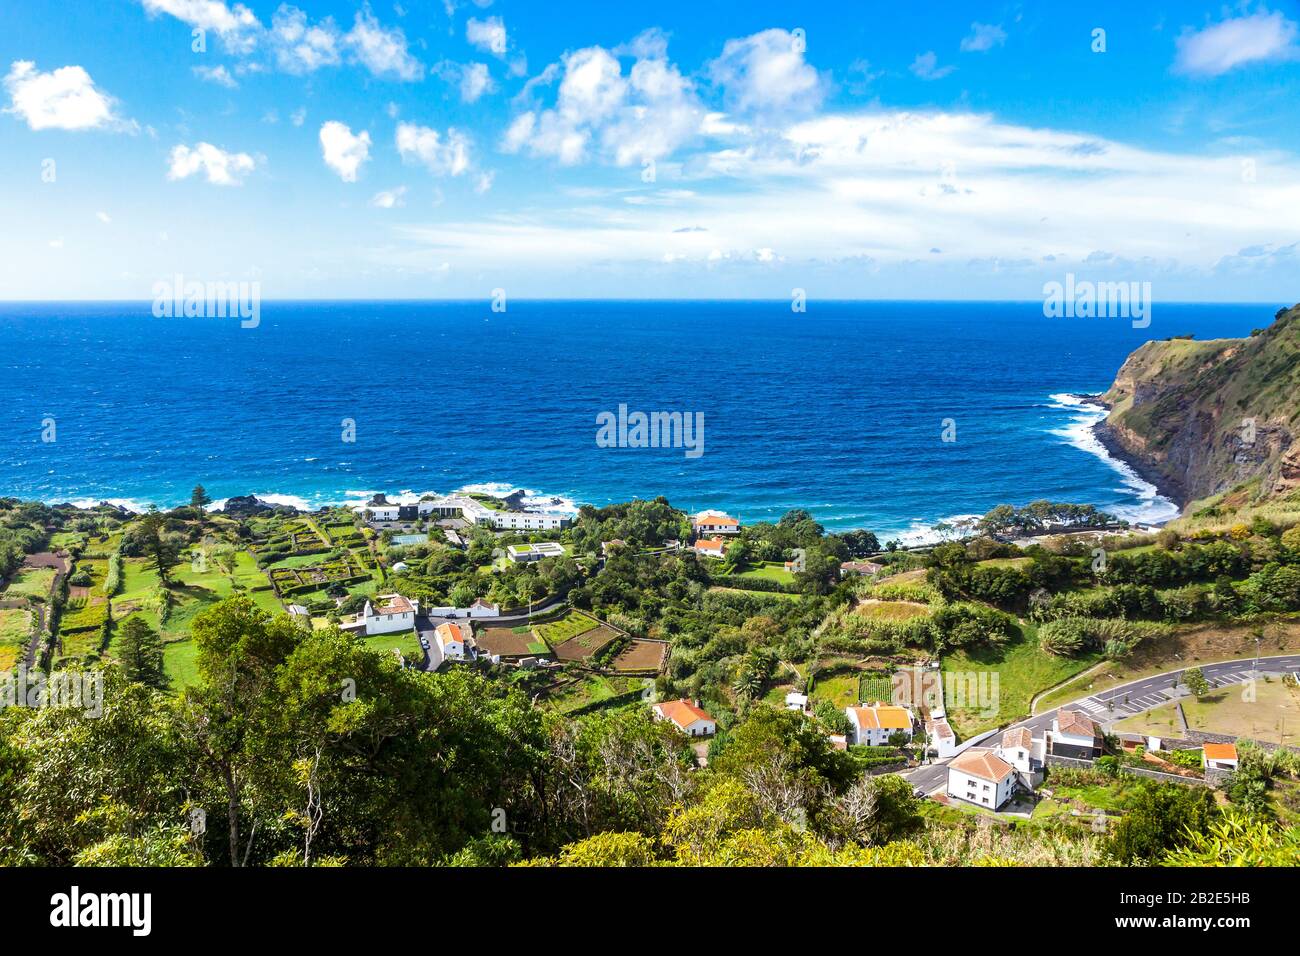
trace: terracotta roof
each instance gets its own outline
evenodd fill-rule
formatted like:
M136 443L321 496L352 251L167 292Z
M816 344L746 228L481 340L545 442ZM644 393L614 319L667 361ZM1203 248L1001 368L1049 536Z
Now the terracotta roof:
M705 515L696 517L695 522L698 525L704 525L723 526L730 527L739 525L738 520L732 517L724 515Z
M374 614L399 614L412 613L414 609L409 600L399 594L376 596L376 603L373 607Z
M858 726L865 729L911 729L911 716L905 708L887 705L876 705L869 707L852 707L848 708L857 718Z
M1002 737L1002 745L1003 749L1019 748L1028 751L1032 749L1032 734L1027 727L1007 730Z
M706 549L715 551L725 549L725 542L719 538L713 538L709 539L703 539L696 542L695 547L698 550Z
M435 635L438 641L440 647L444 647L449 643L464 643L465 639L463 632L457 623L453 622L444 622L435 629Z
M712 716L686 698L658 703L653 708L664 718L670 720L680 728L686 729L698 720L713 721Z
M1207 760L1237 760L1238 756L1235 744L1229 743L1220 744L1207 742L1203 744L1204 755Z
M478 607L496 611L498 608L497 604L490 603L480 597L472 603L471 607Z
M1014 773L1014 768L990 750L977 748L966 751L951 761L949 767L980 779L997 783Z
M1079 712L1070 710L1060 710L1057 716L1057 724L1059 732L1076 736L1095 738L1099 736L1097 725L1089 718Z
M927 722L927 729L935 734L937 737L945 739L954 737L954 733L946 720L940 719L933 719Z

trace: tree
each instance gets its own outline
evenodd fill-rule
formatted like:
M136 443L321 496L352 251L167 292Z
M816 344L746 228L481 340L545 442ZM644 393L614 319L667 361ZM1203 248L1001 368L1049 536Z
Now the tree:
M158 689L166 689L168 681L164 668L163 646L159 636L141 617L131 616L120 628L116 653L126 679Z
M203 485L200 484L195 486L192 491L190 505L197 511L201 511L208 505L212 503L212 499L207 493Z
M137 536L138 546L144 555L149 558L164 587L170 584L169 569L179 561L181 548L179 538L165 531L164 520L158 512L151 512L141 519Z
M1147 784L1142 786L1130 803L1128 811L1114 828L1105 846L1105 856L1122 865L1159 862L1169 851L1179 849L1189 842L1191 833L1203 832L1218 816L1213 793L1209 789L1188 787L1175 784Z
M1209 691L1209 685L1200 667L1193 667L1185 670L1182 680L1183 683L1194 696L1200 697Z

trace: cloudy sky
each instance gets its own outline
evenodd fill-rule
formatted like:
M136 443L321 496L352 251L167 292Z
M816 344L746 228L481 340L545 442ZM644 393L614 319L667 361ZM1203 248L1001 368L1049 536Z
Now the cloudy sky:
M264 297L486 298L495 287L519 297L786 297L797 287L813 298L1037 298L1047 280L1149 280L1157 299L1292 302L1300 298L1300 18L1296 3L1011 3L857 4L528 2L517 0L227 2L219 0L25 0L0 9L0 299L147 298L157 279L258 280Z

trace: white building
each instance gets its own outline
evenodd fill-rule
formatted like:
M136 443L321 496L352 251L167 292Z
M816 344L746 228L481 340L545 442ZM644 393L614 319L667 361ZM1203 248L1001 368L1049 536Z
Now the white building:
M806 694L795 692L786 693L785 700L785 706L787 710L806 711L808 707L808 698Z
M912 736L912 714L907 708L893 705L873 704L869 706L846 707L845 712L853 729L850 734L850 742L858 745L882 746L887 745L891 736L901 731L909 741Z
M563 557L566 553L562 545L552 542L543 542L527 545L507 545L507 557L511 562L524 563L541 560L545 558Z
M720 538L713 538L711 539L701 539L696 542L694 546L695 552L702 556L717 558L723 558L726 548L726 542Z
M670 721L687 736L708 736L716 733L716 723L712 717L695 703L687 699L680 699L655 704L652 709L656 719Z
M395 522L399 520L400 516L400 505L369 505L364 510L368 520L378 522Z
M399 594L377 595L373 603L368 599L363 610L362 619L366 635L376 635L413 629L415 625L415 617L418 612L418 601L409 600Z
M695 535L705 535L726 534L730 535L739 534L740 524L737 519L721 512L711 511L705 511L694 516L692 520L692 527Z
M569 515L558 513L534 512L492 511L489 522L493 528L501 530L558 530L567 526L572 520Z
M542 530L560 530L572 522L572 515L556 512L526 512L495 510L466 495L454 495L438 498L424 499L413 505L367 505L360 509L370 521L394 521L421 518L447 519L460 518L471 524L486 526L501 530L537 531Z
M468 625L462 626L457 622L444 622L435 629L433 644L437 647L441 660L449 660L462 661L472 658L472 642L466 632Z
M1009 800L1015 788L1016 778L1016 769L992 750L984 748L972 748L954 758L948 765L948 777L946 793L951 797L996 811Z
M1203 746L1203 766L1207 769L1214 769L1236 771L1239 765L1237 749L1234 743L1217 743L1205 742Z
M955 753L957 741L954 732L944 716L933 716L926 722L927 742L927 748L936 752L938 759L947 759Z
M467 612L467 616L473 618L491 618L500 616L500 609L498 605L480 598L475 600L471 605Z
M1079 711L1061 709L1054 717L1048 745L1049 752L1054 755L1080 759L1094 759L1101 756L1103 748L1103 740L1096 722Z
M1028 780L1042 768L1044 739L1039 737L1036 741L1027 726L1008 730L1003 733L1000 745L997 749L998 755Z

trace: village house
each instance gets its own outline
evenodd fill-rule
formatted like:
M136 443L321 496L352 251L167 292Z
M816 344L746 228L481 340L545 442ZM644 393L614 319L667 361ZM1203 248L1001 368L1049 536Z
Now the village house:
M883 569L883 565L874 562L866 561L847 561L841 563L840 568L841 577L846 577L852 575L869 576L878 572Z
M655 704L652 709L656 720L670 721L687 736L710 736L716 732L716 723L708 712L699 707L697 703L687 699L679 699Z
M1017 776L1015 768L990 748L972 748L954 758L948 765L948 778L946 792L948 796L996 811L1008 802L1016 786Z
M799 692L790 692L785 695L785 706L787 710L791 710L803 712L807 712L809 699L807 695Z
M740 524L738 520L723 513L706 511L698 514L692 519L692 530L698 536L710 536L718 534L731 535L738 534L740 530Z
M1097 724L1079 711L1061 709L1054 718L1046 751L1053 755L1086 760L1096 759L1102 755L1103 747L1103 739Z
M927 747L937 754L938 759L946 759L952 756L955 752L957 742L954 732L945 717L941 713L937 716L933 714L926 722Z
M415 617L418 612L418 601L410 600L399 594L377 595L373 600L367 600L362 613L362 621L366 636L390 633L414 629L415 625Z
M694 546L694 550L698 555L717 558L721 558L725 555L726 543L722 538L713 538L711 539L702 539L697 541Z
M1217 743L1205 742L1203 746L1202 762L1205 769L1236 771L1239 765L1237 748L1234 743Z
M440 663L445 660L461 661L473 658L472 630L470 625L457 622L443 622L434 630L434 644L438 650Z
M1026 726L1007 730L1003 733L998 751L999 756L1013 766L1025 779L1026 786L1032 789L1033 775L1041 770L1044 762L1043 757L1044 738L1034 739L1030 730Z
M849 706L844 709L852 728L849 737L851 743L862 745L884 746L895 733L902 733L909 741L913 734L913 719L910 710L904 707L881 704L873 704L869 706Z

